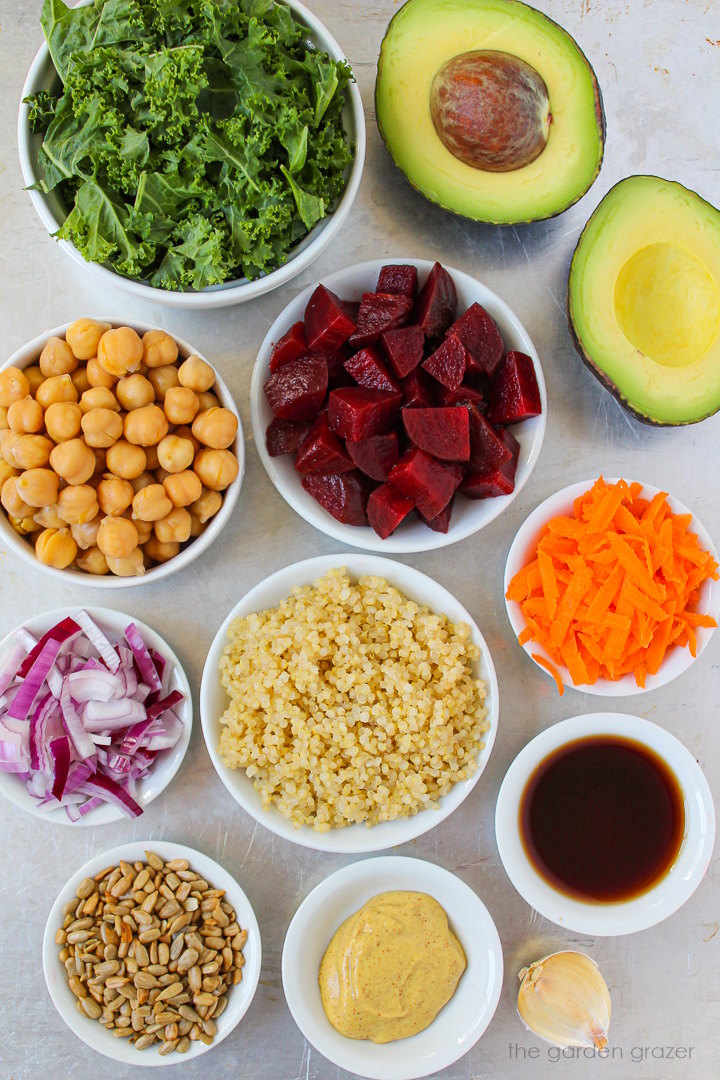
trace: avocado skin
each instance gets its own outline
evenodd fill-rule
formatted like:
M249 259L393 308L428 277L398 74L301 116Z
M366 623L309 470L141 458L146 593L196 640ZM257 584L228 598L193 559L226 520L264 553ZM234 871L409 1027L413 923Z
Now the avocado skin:
M607 130L606 117L601 90L595 72L586 55L572 36L559 24L544 13L534 9L541 18L559 29L575 46L582 56L592 80L594 92L596 120L600 131L600 155L595 172L587 188L554 212L540 217L526 217L512 222L506 221L498 221L488 217L479 217L463 214L439 200L430 199L402 168L392 152L384 133L377 98L377 88L383 62L383 47L395 21L404 9L413 0L406 0L388 23L378 56L376 81L374 93L374 102L377 126L384 144L395 166L414 190L433 204L457 217L498 226L512 227L519 224L530 224L543 220L551 220L560 215L580 200L595 182L603 165Z
M570 295L570 276L584 235L594 217L595 210L586 223L575 246L569 269L566 308L568 327L575 349L586 367L626 412L645 425L655 427L680 427L702 422L720 411L720 406L710 410L702 416L692 420L680 421L671 421L659 420L639 410L623 395L622 391L592 359L585 349L575 328ZM636 177L646 177L659 180L665 179L654 174L633 174L633 177L624 177L609 189L601 202L617 187L629 179ZM695 191L692 191L702 201L712 206Z

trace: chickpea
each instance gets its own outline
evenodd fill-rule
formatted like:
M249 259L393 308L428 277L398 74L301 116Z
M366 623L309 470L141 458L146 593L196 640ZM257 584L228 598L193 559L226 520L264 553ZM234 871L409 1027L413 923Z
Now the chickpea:
M202 487L201 482L196 473L191 470L185 470L168 476L162 483L166 493L175 507L186 507L197 501L201 497Z
M15 453L23 436L6 429L0 432L0 453L6 462L15 468L22 469L21 465L15 458Z
M115 475L125 480L134 480L144 472L146 464L146 454L143 448L132 444L121 438L112 446L107 449L106 458L107 469Z
M107 448L113 445L123 434L123 420L117 412L104 408L95 408L86 413L82 419L82 427L86 443L93 448Z
M23 371L15 366L10 366L0 372L0 405L7 408L15 402L30 395L30 386L27 378Z
M133 517L145 521L155 522L167 516L173 510L173 505L161 484L153 483L136 492L132 500L132 509Z
M164 543L177 542L181 543L189 539L191 528L191 518L189 512L183 507L173 507L165 517L155 522L155 535L158 540Z
M179 367L178 372L180 385L188 388L198 393L208 391L215 383L215 374L214 369L197 355L191 355Z
M202 412L214 408L220 408L221 404L216 395L211 392L207 391L197 394L199 403L199 411Z
M152 383L141 374L136 373L120 379L115 388L115 392L122 407L128 412L152 403L155 399L155 393Z
M238 419L230 410L222 408L214 408L198 413L192 425L192 433L200 442L213 449L226 449L234 442L238 428Z
M199 409L199 402L197 396L191 389L177 385L168 388L163 399L163 408L166 416L171 424L191 424Z
M148 372L148 378L154 389L156 400L163 402L167 391L178 386L178 379L177 368L173 365L169 365L152 369Z
M102 408L117 412L121 412L121 406L114 393L108 387L91 387L82 394L79 403L80 410L84 414L95 409Z
M71 533L79 548L86 550L96 545L98 529L103 519L102 515L99 514L91 520L83 524L71 524Z
M98 497L95 490L88 485L76 485L64 488L57 498L57 512L64 522L71 525L83 525L93 520L99 513Z
M34 508L52 506L58 501L58 488L59 478L51 469L39 468L31 468L22 473L16 480L16 485L18 493L25 502Z
M194 449L191 442L173 435L168 435L159 442L157 447L158 459L161 468L168 473L177 473L188 469L192 464L194 456Z
M134 445L149 446L155 446L168 432L169 426L165 415L160 407L153 403L131 411L125 416L124 425L124 432L126 440Z
M202 534L202 533L207 527L207 525L199 521L195 514L190 511L191 523L191 538L195 538Z
M128 557L120 559L108 556L107 559L108 568L114 575L126 577L141 576L145 573L145 564L142 550L138 547Z
M142 358L144 364L151 369L174 364L178 356L178 346L174 339L163 330L149 330L143 335L142 342L143 351Z
M42 467L48 463L53 446L52 441L45 436L34 434L28 434L19 436L19 441L13 451L15 461L21 469L32 469Z
M0 502L8 514L16 518L25 518L33 515L35 509L27 503L21 496L17 488L17 481L18 477L8 477L4 483L0 492Z
M138 478L130 479L135 493L155 483L155 479L151 473L145 470Z
M42 406L29 396L13 403L7 410L8 427L17 434L36 433L42 430L44 425L44 416Z
M203 525L220 510L223 501L222 497L218 491L203 488L201 495L190 507L191 512Z
M144 545L153 534L153 523L134 518L133 519L133 523L134 523L138 533L138 545L140 546Z
M8 463L2 458L0 456L0 489L8 478L20 475L20 470Z
M143 348L142 341L134 330L126 325L105 331L98 343L97 358L100 367L111 375L120 378L133 371L137 368L143 358Z
M199 442L192 433L191 427L187 425L182 425L175 428L173 434L181 438L189 440L193 445L195 455L202 448Z
M88 360L86 367L87 378L90 386L99 387L112 388L118 381L116 377L110 374L101 367L96 356Z
M109 516L120 516L132 504L134 492L130 482L108 473L97 487L97 499L103 513Z
M95 455L92 449L80 438L74 438L57 444L50 454L50 463L55 472L68 483L73 485L86 483L93 475L96 463Z
M0 430L8 430L9 428L8 416L9 408L0 405Z
M199 477L204 486L217 491L225 490L236 478L238 474L238 463L236 457L227 449L204 449L197 454L192 467Z
M69 374L48 377L37 389L35 398L45 410L54 403L63 402L78 402L78 393Z
M88 360L96 356L101 337L111 328L109 323L102 323L89 318L81 318L71 323L66 332L66 340L74 355L80 360Z
M35 521L39 527L57 529L63 528L66 524L57 512L57 505L43 507L36 510L33 516Z
M39 365L36 364L24 369L24 373L29 385L29 393L34 397L39 386L45 379L45 377L40 369Z
M86 367L77 368L71 375L72 382L80 396L90 388L90 383L87 375L87 371Z
M78 360L66 340L56 336L51 336L47 341L39 357L39 366L44 376L48 377L72 373L78 366Z
M45 412L45 427L48 434L56 442L61 442L77 437L81 430L82 413L78 405L71 402L58 402L50 405Z
M99 527L97 537L97 545L106 556L115 559L125 559L137 548L138 534L134 523L125 517L117 516L108 516L103 519Z
M59 569L63 569L69 566L75 558L77 553L77 546L67 528L57 529L46 529L39 534L35 542L35 550L38 560L44 564Z
M8 519L14 530L21 536L26 536L34 532L38 531L38 526L32 517L27 517L20 519L9 515Z
M180 545L178 541L170 542L161 542L154 535L148 539L144 545L144 551L147 556L155 562L163 563L168 561L179 553L180 549Z
M96 546L90 546L85 550L78 554L76 559L78 567L82 570L88 573L100 576L108 573L109 569L107 559L101 550Z

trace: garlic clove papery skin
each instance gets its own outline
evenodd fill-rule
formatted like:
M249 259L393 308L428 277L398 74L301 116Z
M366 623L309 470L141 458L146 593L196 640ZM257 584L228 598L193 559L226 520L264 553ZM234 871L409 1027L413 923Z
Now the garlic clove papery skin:
M607 1045L611 1011L611 1002L608 987L594 960L584 954L569 950L553 953L519 971L521 982L518 997L518 1013L528 1028L538 1036L557 1046L572 1046L602 1049Z

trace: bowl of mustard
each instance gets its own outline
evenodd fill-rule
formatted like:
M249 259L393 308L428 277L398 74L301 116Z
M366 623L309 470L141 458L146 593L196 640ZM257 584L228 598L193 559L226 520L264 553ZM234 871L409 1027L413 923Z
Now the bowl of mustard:
M288 1006L298 1027L316 1050L339 1067L372 1080L416 1080L451 1065L472 1048L492 1021L502 987L503 961L499 936L486 906L465 882L440 866L420 859L387 855L352 864L326 878L304 899L287 929L282 958L283 986Z

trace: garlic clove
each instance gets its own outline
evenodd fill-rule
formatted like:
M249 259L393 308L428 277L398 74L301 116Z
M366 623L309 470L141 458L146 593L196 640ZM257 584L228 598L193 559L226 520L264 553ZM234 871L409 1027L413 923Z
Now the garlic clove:
M582 953L568 950L554 953L522 969L518 974L521 981L518 997L518 1013L528 1028L537 1035L554 1045L586 1047L601 1049L607 1045L611 1010L611 1002L608 987L594 960Z

